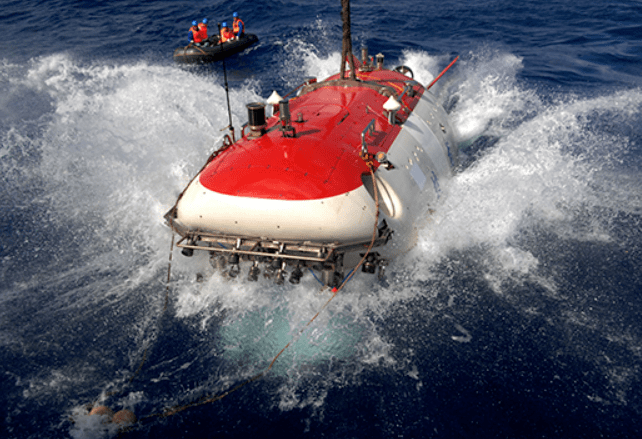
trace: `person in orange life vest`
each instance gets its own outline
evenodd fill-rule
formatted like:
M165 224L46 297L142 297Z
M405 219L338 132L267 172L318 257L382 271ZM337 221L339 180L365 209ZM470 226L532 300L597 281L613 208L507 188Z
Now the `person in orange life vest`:
M223 43L227 41L232 39L234 36L233 32L227 27L227 23L223 21L220 36L220 42Z
M197 21L193 21L188 34L189 42L199 43L202 41L201 34L198 23Z
M207 28L207 22L208 22L206 18L202 19L202 23L198 24L198 29L199 35L202 41L206 41L208 39Z
M244 34L244 22L238 17L238 13L234 11L233 15L234 19L233 26L233 32L237 38L242 37Z

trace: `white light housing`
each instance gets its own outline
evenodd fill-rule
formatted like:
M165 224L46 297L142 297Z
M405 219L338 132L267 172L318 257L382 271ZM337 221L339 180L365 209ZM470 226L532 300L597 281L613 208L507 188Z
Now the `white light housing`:
M284 99L275 91L274 90L268 99L267 102L269 105L278 106L280 101L281 101Z
M389 111L397 111L401 108L401 104L392 96L390 96L390 98L384 103L383 108L384 110Z

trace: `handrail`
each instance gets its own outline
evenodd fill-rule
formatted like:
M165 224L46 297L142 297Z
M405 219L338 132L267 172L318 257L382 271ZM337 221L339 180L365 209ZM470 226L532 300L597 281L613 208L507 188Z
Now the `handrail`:
M411 80L413 81L408 81L404 87L403 91L402 92L400 96L399 94L398 101L403 104L403 100L402 100L404 95L408 94L408 96L413 97L409 92L412 90L415 85L420 85L417 81Z
M365 137L366 133L370 135L372 135L373 132L375 127L375 119L372 119L371 121L366 127L361 134L362 144L362 153L365 155L369 154L368 153L368 149L365 141Z

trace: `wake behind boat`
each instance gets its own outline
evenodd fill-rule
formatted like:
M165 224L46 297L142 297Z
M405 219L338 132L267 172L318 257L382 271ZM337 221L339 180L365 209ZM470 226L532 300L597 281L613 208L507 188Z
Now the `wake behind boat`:
M213 36L209 38L203 43L196 44L192 43L184 47L175 49L173 56L174 61L178 63L206 63L219 61L230 56L240 52L251 46L259 41L258 37L253 34L245 34L237 39L220 43L217 36Z

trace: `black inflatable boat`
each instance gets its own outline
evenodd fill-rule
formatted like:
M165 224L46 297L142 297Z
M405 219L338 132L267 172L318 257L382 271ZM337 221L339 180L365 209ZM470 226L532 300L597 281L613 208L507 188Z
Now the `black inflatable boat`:
M235 40L229 41L218 44L218 36L213 36L204 42L197 45L192 43L187 46L175 49L173 56L175 62L180 63L206 63L219 61L227 57L240 52L259 41L258 37L253 34L247 34Z

